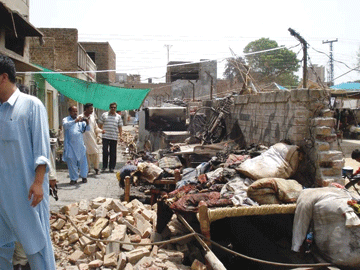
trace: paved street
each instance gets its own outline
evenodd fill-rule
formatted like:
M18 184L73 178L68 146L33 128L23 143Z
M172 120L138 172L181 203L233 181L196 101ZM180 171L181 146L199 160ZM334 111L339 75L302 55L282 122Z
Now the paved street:
M116 173L124 164L127 160L123 153L124 149L124 145L118 144L117 159L117 164L115 169L115 173L109 173L108 171L97 176L92 169L88 176L88 182L84 185L79 178L78 184L73 186L69 185L70 180L68 171L64 162L60 163L57 169L58 191L59 200L57 201L51 197L50 200L50 209L53 211L58 211L62 207L71 203L78 202L83 199L87 199L90 200L99 197L119 198L123 193L123 189L120 188L116 177ZM131 125L122 127L124 131L135 132L135 130ZM102 165L100 161L100 169ZM102 156L99 160L102 161Z

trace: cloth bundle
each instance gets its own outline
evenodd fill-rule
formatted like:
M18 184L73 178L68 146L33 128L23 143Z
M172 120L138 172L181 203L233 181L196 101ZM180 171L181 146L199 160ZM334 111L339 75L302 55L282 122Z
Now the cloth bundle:
M278 178L265 178L256 181L250 185L247 191L247 195L252 199L260 204L260 205L265 204L295 203L298 197L303 189L302 185L295 180L286 179Z

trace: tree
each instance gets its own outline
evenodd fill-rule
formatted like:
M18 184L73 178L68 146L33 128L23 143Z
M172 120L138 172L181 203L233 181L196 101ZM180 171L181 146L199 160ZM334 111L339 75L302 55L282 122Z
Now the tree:
M233 58L228 58L225 67L224 74L223 72L224 77L232 82L234 82L236 80L239 82L244 82L244 71L246 74L245 64L246 64L245 60L241 57L236 57L238 58L231 57Z
M253 77L259 78L260 81L268 83L275 82L281 85L288 86L298 86L298 77L293 73L299 70L300 65L295 53L286 48L255 54L248 54L251 53L271 49L279 47L277 42L268 38L263 38L250 42L244 49L245 57L247 63L256 76Z

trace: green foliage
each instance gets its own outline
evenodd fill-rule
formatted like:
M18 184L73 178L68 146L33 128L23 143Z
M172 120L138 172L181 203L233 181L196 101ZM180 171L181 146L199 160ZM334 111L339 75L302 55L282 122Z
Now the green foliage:
M298 77L294 75L294 72L298 71L300 66L297 58L295 53L285 48L267 52L255 54L249 54L254 52L266 50L279 47L277 42L268 38L263 38L250 42L244 49L244 53L249 55L245 56L246 61L250 68L255 73L257 78L262 82L275 82L281 85L294 86L298 85Z

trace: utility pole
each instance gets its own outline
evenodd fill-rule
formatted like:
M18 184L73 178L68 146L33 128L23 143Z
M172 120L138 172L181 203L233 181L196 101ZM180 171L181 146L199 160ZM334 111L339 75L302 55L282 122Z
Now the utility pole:
M210 93L210 100L214 99L213 98L213 76L211 76L211 74L207 71L204 72L209 76L210 76L211 80Z
M169 54L170 48L173 46L171 45L165 45L163 46L167 48L167 63L169 63Z
M307 88L307 44L306 40L302 37L294 30L290 28L288 30L292 36L293 36L299 40L302 45L303 49L303 88Z
M330 86L334 85L334 74L333 57L333 42L337 42L338 41L337 37L336 40L330 40L329 42L329 40L321 42L324 44L326 43L330 43Z

